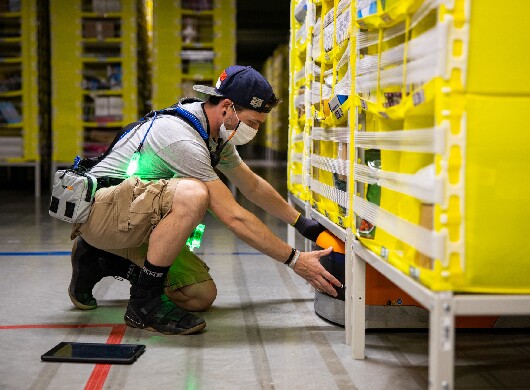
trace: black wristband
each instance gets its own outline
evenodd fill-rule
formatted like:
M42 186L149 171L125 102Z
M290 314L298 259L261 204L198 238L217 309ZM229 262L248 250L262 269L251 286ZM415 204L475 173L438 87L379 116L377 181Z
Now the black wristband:
M296 252L296 249L294 248L292 248L292 251L288 259L283 263L286 265L288 265L290 263L294 256Z

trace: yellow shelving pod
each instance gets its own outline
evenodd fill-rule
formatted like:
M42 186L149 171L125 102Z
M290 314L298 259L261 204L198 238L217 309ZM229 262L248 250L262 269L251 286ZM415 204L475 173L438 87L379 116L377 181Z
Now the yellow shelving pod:
M218 77L225 68L235 64L236 58L236 0L211 0L213 3L214 22L213 33L213 40L215 55L213 63L213 83L216 83Z
M366 161L355 162L354 178L366 187L380 185L380 198L376 202L356 193L353 212L358 216L356 228L361 242L398 269L435 291L530 294L530 267L524 256L524 240L525 222L530 216L526 201L530 194L530 185L519 179L530 165L529 142L522 113L530 109L530 85L526 76L530 58L523 48L527 40L524 30L527 4L512 0L497 12L495 2L454 1L451 5L434 1L405 0L378 4L371 9L363 9L356 22L358 26L357 64L355 79L359 129L354 133L355 145ZM510 20L501 38L488 27L500 20ZM375 150L378 154L379 166L370 166L365 157ZM510 196L499 188L508 188L515 183ZM509 234L504 234L499 225L508 226ZM370 234L360 224L374 229ZM502 256L510 260L499 265ZM501 156L511 156L508 161Z
M38 17L37 1L23 0L18 3L2 2L0 6L0 130L0 165L9 166L33 166L35 170L35 194L40 196L40 167L41 159L39 150L41 137L39 126L39 98L38 43L42 38L37 35Z
M122 1L80 0L67 2L52 0L50 4L51 24L52 111L52 174L57 165L70 164L76 155L88 157L99 155L105 150L117 131L124 125L137 119L147 111L146 103L149 96L149 75L148 68L146 3L142 1Z
M415 326L415 319L429 315L429 384L434 389L453 388L454 326L495 327L499 315L530 315L530 263L526 259L526 222L530 217L530 183L525 179L530 162L530 140L525 124L525 113L530 110L530 82L527 73L530 63L526 16L530 10L528 2L509 0L501 6L491 0L295 0L291 1L289 170L288 179L289 199L345 242L346 302L346 339L351 342L354 358L364 358L364 330L370 323L370 307L386 294L397 297L396 305L424 307L415 311L423 316L405 316L408 325ZM395 299L390 297L382 312L390 312ZM486 322L473 316L492 315ZM341 31L347 31L348 41L343 41ZM457 316L468 317L468 321L457 321ZM316 302L324 298L316 292Z
M153 48L152 52L153 90L153 108L158 109L172 105L181 94L181 78L179 77L180 61L180 53L182 49L181 37L180 6L180 0L160 0L162 1L153 0Z
M315 11L311 1L301 0L292 0L291 5L291 22L289 68L289 118L288 151L287 186L293 200L303 202L299 205L305 207L304 203L309 200L308 176L309 168L309 133L312 126L312 114L309 106L311 97L311 84L313 79L311 50L312 36L315 19Z
M270 83L278 98L282 100L281 104L267 116L264 131L258 132L258 141L261 146L265 148L266 154L266 159L271 160L283 158L287 148L289 95L288 94L289 77L288 68L288 58L289 54L287 45L280 45L274 52L272 56L267 59L264 66L263 73L265 77Z
M348 192L350 173L349 155L350 133L349 110L351 100L351 70L350 49L353 45L352 32L352 17L354 6L351 1L323 1L315 6L318 15L312 38L312 51L314 79L311 85L311 108L314 120L310 135L311 139L310 171L311 207L342 228L349 228L351 221L350 203Z
M152 106L156 109L165 108L175 103L181 97L198 95L191 87L198 82L213 85L224 68L234 64L235 58L235 0L212 0L204 2L196 2L189 0L175 0L171 1L159 0L153 0L153 76L152 80L153 86Z
M353 248L351 289L356 294L352 302L352 350L355 358L364 359L365 289L365 262L409 293L429 311L429 388L438 389L454 388L455 325L457 316L530 315L530 264L526 259L526 222L530 216L527 200L530 196L530 185L524 180L530 161L530 138L525 130L525 114L530 108L530 84L526 73L530 65L526 27L530 4L514 0L503 2L502 8L492 0L462 0L450 1L418 0L358 0L356 46L355 99L358 125L353 134L357 157L353 171L358 190L354 194L355 231L358 239ZM368 186L379 187L379 197L368 199ZM380 164L370 165L370 154L376 154ZM492 317L490 327L497 327L496 317Z
M355 63L350 54L355 41L352 31L353 26L352 22L355 2L334 0L314 1L301 0L292 2L290 72L290 111L289 164L288 187L291 192L302 201L309 202L312 209L318 212L342 229L348 228L351 224L351 205L348 189L350 185L350 126L354 126L349 113L352 101L351 68Z

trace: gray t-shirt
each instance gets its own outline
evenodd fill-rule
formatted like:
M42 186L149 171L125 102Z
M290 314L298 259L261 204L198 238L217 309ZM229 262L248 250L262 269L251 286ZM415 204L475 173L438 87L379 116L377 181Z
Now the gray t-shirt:
M119 140L107 157L90 170L95 177L105 176L123 179L127 177L126 171L132 156L137 149L149 128L152 124L141 150L138 168L134 175L146 180L168 179L175 177L189 177L198 179L205 182L219 179L211 164L209 151L204 141L195 129L177 116L167 115L159 115L155 120L151 120L132 130ZM218 167L230 169L238 166L242 161L234 145L227 143L222 152ZM206 130L209 126L202 102L192 102L182 106L197 117ZM210 139L210 148L215 151L216 143Z

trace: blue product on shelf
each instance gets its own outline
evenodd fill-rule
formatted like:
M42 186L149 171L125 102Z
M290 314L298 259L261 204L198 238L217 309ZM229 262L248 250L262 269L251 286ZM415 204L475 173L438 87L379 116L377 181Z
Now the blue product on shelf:
M357 16L358 18L362 18L367 16L372 15L377 13L377 1L373 0L367 6L363 6L368 2L363 2L360 6L357 12ZM382 2L382 6L384 10L384 2Z
M296 6L294 12L294 16L296 20L300 23L304 23L307 12L307 1L305 0L301 0Z
M0 117L3 118L3 122L6 123L12 124L17 123L21 123L22 119L18 111L12 102L8 102L4 101L5 102L0 102Z
M110 64L107 70L108 84L111 90L112 89L121 89L122 85L122 72L121 67L120 65L110 66Z
M337 119L339 119L343 118L344 114L344 113L341 107L346 101L349 97L346 95L334 95L330 101L328 103L330 110L334 115Z

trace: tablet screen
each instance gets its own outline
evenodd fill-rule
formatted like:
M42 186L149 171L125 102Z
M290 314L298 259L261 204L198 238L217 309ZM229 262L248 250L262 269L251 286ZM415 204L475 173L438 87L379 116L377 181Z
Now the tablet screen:
M42 356L42 360L51 361L65 361L88 362L121 363L132 363L145 349L145 345L129 344L111 344L89 343L62 342Z

